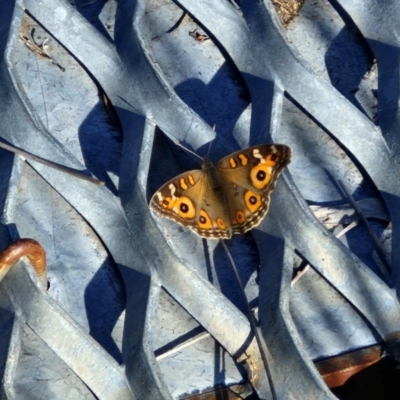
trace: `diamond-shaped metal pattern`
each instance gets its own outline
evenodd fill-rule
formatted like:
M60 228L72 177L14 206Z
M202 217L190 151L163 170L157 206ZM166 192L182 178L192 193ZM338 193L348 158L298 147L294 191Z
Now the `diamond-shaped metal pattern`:
M177 140L203 157L213 139L209 158L215 160L239 148L260 143L285 143L293 149L293 160L273 192L269 214L259 227L226 243L238 266L250 305L258 316L277 399L335 399L312 362L383 342L391 354L399 361L400 310L398 305L400 252L396 245L400 235L400 172L398 134L397 22L400 5L366 1L306 1L299 15L287 26L282 26L271 1L183 0L176 2L167 0L75 1L74 5L62 0L1 1L0 21L0 136L2 142L105 182L102 186L1 149L0 154L1 207L0 248L21 237L30 237L41 243L47 252L49 291L44 290L27 262L20 260L0 282L0 347L1 399L179 399L232 385L229 396L274 398L245 312L246 308L224 250L217 241L205 241L177 225L152 216L146 203L155 190L174 175L197 166L196 160L174 144ZM342 181L357 201L377 198L383 212L371 210L372 217L389 213L391 224L381 219L370 222L391 253L391 283L382 274L366 229L359 225L337 239L335 235L348 223L340 220L335 231L315 217L308 205L337 208L347 202L338 182ZM110 114L116 112L118 123L107 114L106 103Z

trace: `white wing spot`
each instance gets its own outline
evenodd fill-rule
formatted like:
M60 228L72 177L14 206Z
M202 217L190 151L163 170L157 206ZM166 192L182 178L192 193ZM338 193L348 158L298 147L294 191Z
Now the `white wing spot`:
M171 195L173 195L175 193L176 189L175 185L171 183L169 186L169 188L171 191Z
M256 158L260 159L260 163L263 164L267 163L266 162L262 155L260 154L259 149L254 149L253 152L253 156Z
M171 194L172 199L174 200L176 199L175 194L176 190L176 186L175 185L171 183L169 186L169 187Z
M254 149L253 151L253 155L255 158L259 158L261 159L263 158L259 152L259 149Z

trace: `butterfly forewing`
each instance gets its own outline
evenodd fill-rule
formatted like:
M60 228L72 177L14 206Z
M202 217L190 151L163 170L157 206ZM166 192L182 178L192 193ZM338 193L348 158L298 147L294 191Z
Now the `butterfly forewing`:
M207 173L201 170L193 170L180 175L163 185L153 196L150 202L150 206L157 214L171 219L185 226L189 227L202 237L219 238L230 238L232 233L228 223L229 219L226 214L223 207L218 200L210 185Z
M256 146L236 152L222 159L216 166L221 177L222 187L227 199L233 233L243 233L253 228L259 224L267 213L269 207L270 195L276 185L277 180L280 174L290 161L291 151L288 146L278 145L264 145Z

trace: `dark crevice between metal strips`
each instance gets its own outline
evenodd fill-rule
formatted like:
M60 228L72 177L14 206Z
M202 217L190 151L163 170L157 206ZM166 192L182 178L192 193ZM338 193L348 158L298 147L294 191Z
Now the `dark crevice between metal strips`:
M225 240L220 240L221 244L225 251L234 271L239 287L246 304L246 307L251 329L256 339L260 352L266 372L273 400L277 400L277 398L274 386L273 381L266 354L264 350L263 344L260 337L255 320L255 319L245 293L244 287L235 264L233 259L224 241Z
M26 159L30 159L50 167L73 176L80 179L93 183L100 186L102 186L106 183L90 176L84 174L73 169L53 162L42 158L20 149L14 146L6 144L0 141L0 147L6 150L14 153L26 158Z
M376 263L378 266L386 281L389 286L392 286L392 280L390 275L391 267L387 257L386 252L382 244L371 227L367 219L364 215L352 196L346 188L341 180L338 180L339 185L347 197L348 197L349 201L364 224L367 228L369 233L373 240L378 254L382 262L386 268L384 268L380 263Z

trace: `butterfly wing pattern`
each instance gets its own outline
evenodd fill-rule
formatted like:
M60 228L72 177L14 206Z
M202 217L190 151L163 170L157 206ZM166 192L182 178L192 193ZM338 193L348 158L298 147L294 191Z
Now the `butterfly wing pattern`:
M277 145L259 145L233 153L222 159L214 166L209 160L204 160L202 170L193 170L179 175L162 186L153 196L150 202L150 207L157 214L175 221L182 225L190 228L201 237L210 238L230 238L233 233L243 233L258 225L266 214L269 206L270 194L273 190L280 174L290 161L291 151L288 146L276 144Z
M291 154L291 150L288 146L279 144L273 145L259 145L236 152L224 158L217 163L216 167L220 175L222 188L226 196L233 233L241 234L259 225L269 209L270 195L274 189L280 174L290 162Z
M153 196L150 202L150 207L157 214L173 220L182 225L190 228L201 237L212 238L230 238L231 234L229 226L223 222L228 220L222 205L211 188L207 173L202 170L193 170L182 174L169 181L158 190Z

